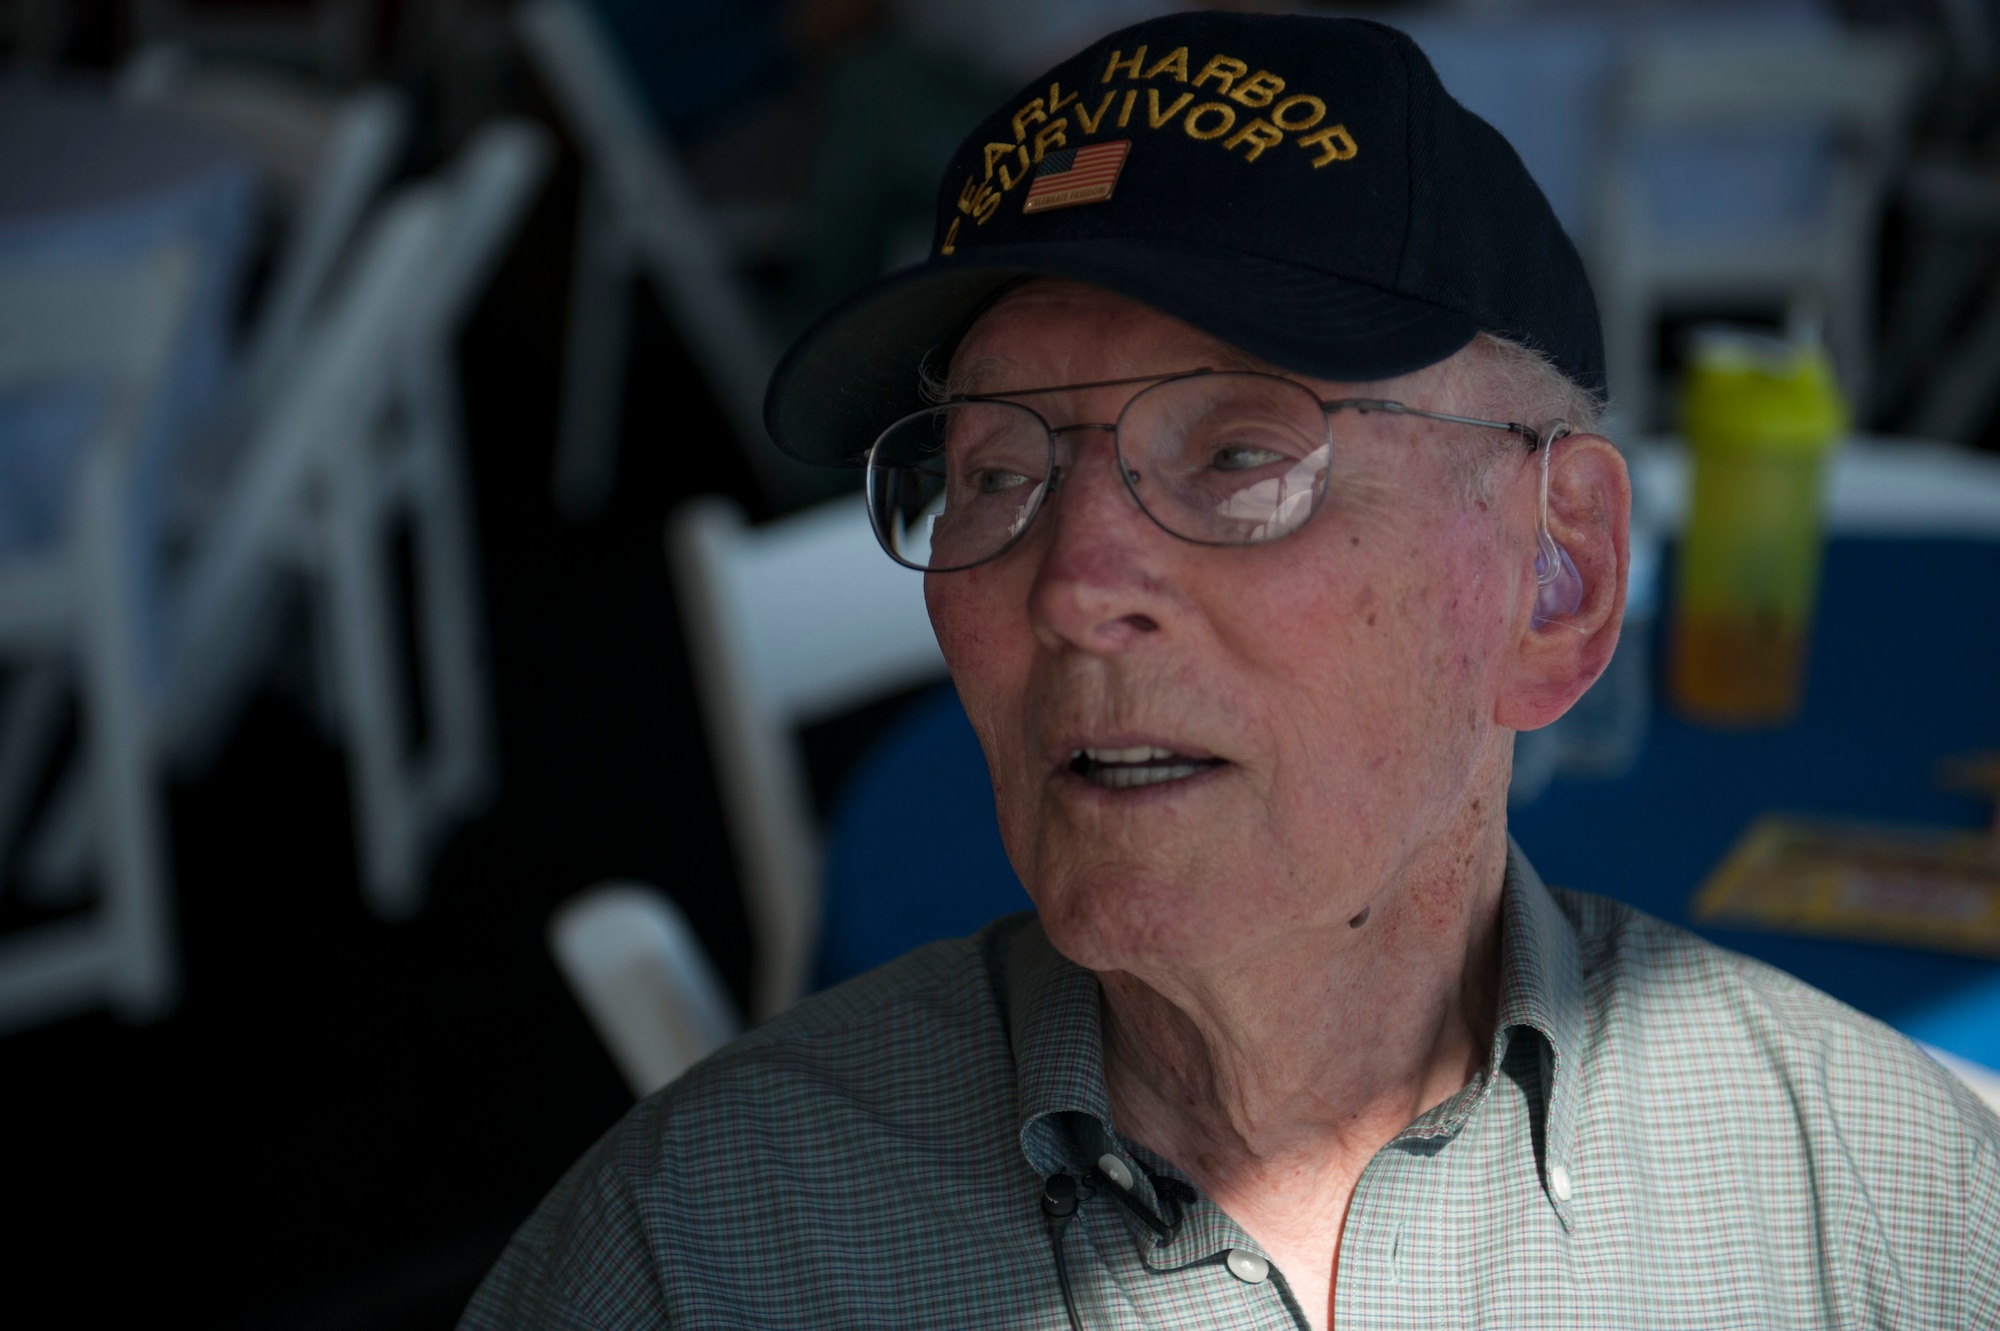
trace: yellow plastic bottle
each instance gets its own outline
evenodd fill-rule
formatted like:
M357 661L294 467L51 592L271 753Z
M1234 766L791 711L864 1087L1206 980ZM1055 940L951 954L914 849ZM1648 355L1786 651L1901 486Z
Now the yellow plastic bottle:
M1694 460L1689 523L1679 551L1669 690L1677 709L1692 719L1719 726L1744 728L1784 724L1799 707L1820 562L1825 468L1831 449L1847 428L1847 414L1823 346L1755 334L1712 330L1698 337L1682 397L1682 426Z

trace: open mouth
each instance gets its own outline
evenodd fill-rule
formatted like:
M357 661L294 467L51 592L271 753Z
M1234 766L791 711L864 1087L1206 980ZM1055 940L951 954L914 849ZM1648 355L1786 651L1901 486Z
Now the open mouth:
M1122 789L1149 786L1184 779L1223 765L1223 759L1193 757L1152 745L1126 748L1081 748L1073 751L1067 769L1101 788Z

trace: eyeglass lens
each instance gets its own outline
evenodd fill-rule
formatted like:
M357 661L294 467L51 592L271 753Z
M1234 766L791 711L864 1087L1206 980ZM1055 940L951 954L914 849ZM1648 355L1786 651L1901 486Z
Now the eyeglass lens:
M1117 439L1126 484L1144 512L1172 535L1206 544L1243 545L1278 539L1303 525L1324 498L1331 460L1329 420L1310 390L1289 380L1254 373L1215 373L1165 380L1134 395L1118 418ZM1057 438L1041 415L1018 402L976 401L943 405L905 417L882 435L870 453L867 482L871 517L884 548L899 562L938 571L969 567L999 555L1020 537L1059 479Z

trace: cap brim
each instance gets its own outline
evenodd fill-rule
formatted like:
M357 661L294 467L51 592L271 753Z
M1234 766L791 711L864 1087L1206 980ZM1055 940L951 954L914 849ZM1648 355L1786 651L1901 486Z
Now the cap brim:
M1466 345L1478 331L1470 317L1422 300L1257 255L1154 241L1120 238L983 248L973 253L931 260L875 282L828 313L796 342L774 373L764 408L769 432L782 451L805 461L828 464L856 461L890 422L924 405L917 372L928 356L937 371L973 318L996 293L1023 276L1054 276L1091 283L1148 304L1281 369L1321 379L1367 382L1405 374L1443 360Z

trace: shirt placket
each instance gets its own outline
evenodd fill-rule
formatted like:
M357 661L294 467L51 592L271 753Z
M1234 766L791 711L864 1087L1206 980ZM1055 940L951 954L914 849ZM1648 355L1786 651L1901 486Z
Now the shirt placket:
M1467 1122L1486 1100L1491 1075L1483 1075L1451 1100L1427 1113L1378 1152L1358 1179L1343 1226L1335 1284L1335 1325L1346 1331L1364 1328L1447 1327L1460 1325L1461 1302L1454 1294L1453 1263L1445 1212L1458 1141Z
M1259 1331L1303 1331L1281 1274L1256 1242L1219 1208L1202 1198L1186 1204L1171 1238L1164 1238L1108 1196L1094 1196L1089 1205L1090 1234L1105 1276L1106 1312L1114 1302L1133 1325L1151 1328L1255 1328ZM1146 1171L1160 1172L1163 1165L1122 1143L1111 1155L1132 1181L1133 1193L1158 1215L1169 1210L1145 1179ZM1101 1161L1097 1192L1116 1187L1120 1169L1105 1170ZM1086 1315L1086 1327L1097 1325Z

